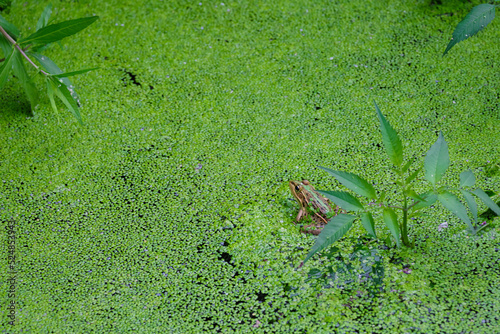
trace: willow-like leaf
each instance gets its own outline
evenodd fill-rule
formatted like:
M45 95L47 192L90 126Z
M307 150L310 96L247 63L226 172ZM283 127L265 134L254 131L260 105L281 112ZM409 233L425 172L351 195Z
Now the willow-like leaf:
M472 214L474 223L477 223L478 219L478 215L477 204L474 198L470 192L465 190L460 190L465 199L471 213Z
M19 79L23 86L25 92L27 96L30 103L31 109L33 111L38 102L38 91L33 81L29 76L25 69L22 56L20 52L16 50L13 56L13 71L16 77Z
M62 70L49 58L47 56L39 54L40 53L31 53L30 51L29 55L35 58L42 66L45 70L53 76L60 75L58 74L63 74ZM68 87L73 87L72 83L71 82L68 78L64 77L63 77L59 79ZM73 95L73 96L76 101L78 101L78 96L74 90Z
M15 40L17 40L19 36L20 33L17 27L14 25L8 22L5 18L0 15L0 26Z
M365 229L372 237L376 239L377 238L375 230L374 220L371 213L367 212L365 212L360 215L361 221L362 224Z
M493 211L498 215L500 216L500 207L481 189L476 189L471 192L478 197Z
M397 246L398 248L400 245L400 229L397 220L397 216L393 209L389 208L384 208L383 213L383 219L385 224L389 229L394 238L395 238Z
M414 210L419 210L423 208L428 207L434 204L437 200L437 194L432 191L429 191L419 195L420 197L424 199L424 201L421 201L416 204L411 208Z
M383 115L374 100L376 112L379 120L383 143L390 160L395 166L400 167L402 163L403 159L403 147L400 139L397 133Z
M96 68L92 68L80 70L58 74L50 75L56 78L63 78L72 76L81 74L86 73L90 71L98 69L98 67L94 67Z
M350 193L338 191L324 191L318 190L319 193L323 195L328 199L335 204L339 206L343 209L350 211L361 211L365 209L358 199L351 195Z
M474 35L484 28L494 19L495 15L495 5L487 4L481 4L474 7L467 15L457 26L454 31L452 37L443 54L443 56L456 44Z
M475 235L476 231L474 228L470 219L467 214L466 208L458 199L455 195L447 191L440 192L437 197L440 203L447 209L455 215L460 219L466 223L470 231Z
M58 110L55 101L54 96L55 84L48 78L46 78L47 92L51 105L55 113L58 113Z
M331 245L336 241L342 238L348 231L352 226L352 222L355 220L356 216L344 214L339 214L331 219L318 236L315 243L310 251L306 257L303 263L307 262L313 255L321 251Z
M2 89L5 84L12 69L13 60L14 56L15 49L13 48L12 47L11 53L6 57L5 61L1 64L0 69L0 90Z
M425 175L426 179L434 185L441 179L448 167L450 163L448 150L448 146L441 132L440 132L439 136L435 143L431 147L427 153L424 162Z
M411 174L409 175L405 181L408 184L415 179L422 168L422 166L420 167Z
M37 23L36 27L36 31L38 31L42 28L44 28L48 24L52 11L52 4L49 3L45 8L40 17Z
M75 34L84 29L94 22L100 17L96 16L91 16L93 17L80 18L78 19L70 20L47 26L41 29L29 36L20 40L19 44L23 46L30 44L48 44L62 39L71 35Z
M66 106L75 117L82 126L83 124L82 119L78 109L78 105L68 89L68 88L64 83L60 82L55 78L50 78L54 84L55 88L54 92L56 95Z
M370 199L376 199L376 192L372 185L362 178L355 174L343 171L338 171L323 167L319 166L317 167L324 170L334 177L343 185L357 194L366 197Z

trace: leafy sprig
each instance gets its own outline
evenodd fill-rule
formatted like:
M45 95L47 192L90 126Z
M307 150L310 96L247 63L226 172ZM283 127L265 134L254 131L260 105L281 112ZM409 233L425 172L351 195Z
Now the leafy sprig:
M451 48L458 43L476 34L483 29L494 19L495 15L495 9L498 5L488 4L481 4L474 7L467 15L456 27L453 33L452 37L445 50L442 56L446 55ZM496 2L500 1L500 0L495 0Z
M383 143L386 151L397 175L396 183L400 188L403 200L399 206L390 205L387 201L383 192L379 196L371 184L359 176L345 171L338 171L323 167L319 167L327 172L335 178L344 186L362 198L366 199L369 203L364 204L355 196L350 193L341 191L318 191L331 201L345 210L354 212L351 214L339 214L331 219L318 236L315 243L303 262L307 261L315 254L325 249L340 239L349 231L354 221L359 220L364 228L372 238L377 238L372 210L379 208L382 210L382 220L395 240L398 247L402 244L408 247L413 247L414 241L410 242L408 232L408 220L412 217L420 215L419 211L432 205L437 201L444 207L460 219L465 222L470 233L477 234L484 226L479 226L476 197L497 214L500 214L500 208L481 188L475 188L475 177L472 171L468 170L460 173L460 187L454 191L463 195L472 219L468 215L466 207L448 187L438 185L450 164L448 146L441 132L438 137L427 153L423 165L425 179L430 183L432 189L418 195L412 185L422 167L409 172L414 159L403 165L403 146L397 133L385 118L375 102L375 109L379 120Z
M98 68L91 68L63 73L53 61L40 53L52 43L58 42L64 38L75 34L84 29L97 20L98 16L75 19L49 25L52 8L50 3L42 13L36 25L36 31L32 34L23 38L18 28L0 15L0 46L5 56L0 62L0 90L3 88L11 72L20 80L33 110L38 102L38 91L34 83L33 78L28 75L23 60L28 62L45 81L48 95L53 110L57 113L57 107L53 96L57 96L76 118L80 124L83 124L79 109L79 100L73 86L68 77L88 72ZM35 64L34 58L40 65Z

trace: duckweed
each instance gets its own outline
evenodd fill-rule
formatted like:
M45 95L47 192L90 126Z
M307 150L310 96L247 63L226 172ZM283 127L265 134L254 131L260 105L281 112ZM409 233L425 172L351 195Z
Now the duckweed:
M214 332L310 333L397 332L496 332L499 328L498 218L493 218L485 234L475 238L464 234L461 222L441 210L412 221L411 230L418 236L416 249L411 252L373 243L383 260L384 278L381 293L372 296L361 281L344 290L306 282L308 271L328 264L329 258L317 258L296 269L315 239L300 233L293 221L298 208L288 190L287 181L307 179L318 189L340 188L317 165L351 171L377 183L390 177L380 142L371 104L372 98L384 106L385 115L405 140L407 155L423 155L434 139L428 132L446 132L452 165L445 178L470 168L474 171L479 187L499 193L499 175L485 170L499 157L498 106L498 29L486 29L480 38L470 38L466 47L459 43L445 59L440 56L452 29L473 4L452 2L440 5L411 1L300 1L248 2L117 1L85 2L52 1L60 20L97 14L102 18L62 47L55 45L45 53L63 69L98 67L102 69L72 80L82 99L83 127L68 113L54 118L48 99L42 100L34 115L29 114L29 104L15 80L9 80L0 97L0 215L2 229L12 223L15 233L15 298L11 296L7 238L0 243L2 279L0 283L0 324L2 332L156 332L179 333ZM39 15L48 2L13 2L6 17L24 31L30 30L23 18ZM339 256L347 258L364 232L354 226L348 238L339 242ZM15 325L9 325L7 304L15 301ZM444 221L449 227L437 231Z

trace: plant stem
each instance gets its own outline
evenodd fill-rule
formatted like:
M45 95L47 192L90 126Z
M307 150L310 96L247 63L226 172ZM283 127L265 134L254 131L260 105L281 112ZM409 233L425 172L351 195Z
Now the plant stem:
M11 44L15 45L16 43L16 41L3 29L0 25L0 31Z
M411 244L408 238L407 222L408 218L408 214L407 199L406 195L404 195L404 200L403 217L402 230L401 228L402 238L403 244L404 244L409 247L411 247Z
M0 25L0 31L5 37L13 46L17 48L18 51L22 54L24 58L26 58L28 62L34 66L37 70L38 71L47 76L49 76L49 73L46 72L41 69L35 64L33 62L25 53L17 43Z

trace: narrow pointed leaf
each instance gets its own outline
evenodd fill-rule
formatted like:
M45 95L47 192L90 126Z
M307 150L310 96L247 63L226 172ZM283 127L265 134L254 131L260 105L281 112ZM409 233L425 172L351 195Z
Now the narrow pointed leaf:
M367 212L363 212L365 213L361 213L361 222L366 231L374 238L376 239L377 237L376 235L374 221L371 213Z
M60 82L56 79L54 78L50 78L55 85L55 93L56 95L66 106L75 117L82 126L83 124L80 113L79 114L78 106L75 101L70 92L64 83Z
M19 44L24 46L28 44L46 44L54 42L77 33L85 28L97 20L99 16L93 16L91 17L81 18L50 25L40 29L40 30L29 36L20 40Z
M404 173L407 171L413 162L413 159L410 160L402 167L401 172Z
M0 69L0 90L2 89L5 84L12 69L13 60L15 51L13 47L11 53L7 56L5 61L1 64Z
M474 198L471 193L465 190L461 190L461 192L465 199L471 213L473 217L475 223L477 223L478 219L478 215L477 204Z
M437 196L434 192L430 191L419 195L420 197L424 199L424 201L421 201L414 206L413 205L413 210L418 210L423 208L428 207L434 204L437 200Z
M438 199L441 204L460 219L466 223L471 232L475 234L475 230L469 218L465 207L458 199L455 195L447 191L444 191L438 194Z
M378 200L377 201L377 202L382 203L384 200L386 195L386 191L382 191L382 192Z
M34 57L42 66L46 71L54 76L60 74L64 73L62 71L51 59L44 55L42 55L38 53L29 53L29 55ZM68 87L73 87L72 83L71 82L68 78L64 77L63 77L61 78L60 78L64 84ZM75 100L78 100L78 95L74 91L73 96Z
M456 44L474 35L484 28L494 19L495 15L495 5L487 4L481 4L474 7L467 15L456 27L453 33L452 38L444 51L443 56Z
M323 195L335 204L348 211L360 211L364 210L364 208L357 198L346 192L336 191L323 191L319 190L317 191Z
M408 196L416 201L425 202L425 199L416 193L413 189L410 189L406 191L407 195Z
M348 231L352 227L352 223L356 218L356 216L344 214L339 214L331 219L318 236L314 245L311 250L305 258L304 263L308 261L313 255L323 250L331 245L336 241L342 238Z
M42 66L44 69L52 75L55 75L63 73L62 71L51 59L44 55L37 53L29 53L29 56L33 56Z
M437 140L431 147L427 153L424 163L425 175L426 179L434 185L441 179L448 167L450 162L448 150L448 146L441 132Z
M59 78L68 77L85 73L90 71L98 69L98 67L94 67L96 68L92 68L75 71L51 75L52 77Z
M397 216L395 212L390 208L384 208L383 213L383 219L385 224L389 229L391 233L395 239L398 247L400 246L400 231L399 226L397 220Z
M0 36L0 48L2 49L4 56L4 58L7 58L10 54L12 51L13 46L12 45L1 33ZM4 61L5 63L5 60Z
M376 199L376 192L372 185L362 178L352 173L341 171L336 171L325 167L317 166L324 170L334 177L343 185L357 194L366 197L370 199Z
M19 79L23 86L25 92L27 96L30 103L31 109L33 111L38 102L38 91L34 83L27 73L22 59L23 59L22 55L16 50L13 56L13 71L16 77Z
M46 81L47 87L47 91L50 102L53 109L55 113L58 113L58 111L54 98L54 91L55 87L53 82L49 79L47 77Z
M15 41L18 38L20 33L16 26L8 22L5 18L0 15L0 25Z
M498 215L500 216L500 207L481 189L476 189L471 192L474 194L478 197L493 211Z
M400 167L402 163L403 157L403 149L400 138L396 132L385 118L381 112L374 100L376 112L379 120L383 143L390 160L395 166Z
M48 4L45 8L40 17L37 23L36 27L36 31L38 31L42 28L46 26L47 26L50 17L52 12L52 5L50 4Z
M472 171L470 170L469 170L462 172L460 175L460 186L463 187L469 186L470 187L474 186L475 182L475 177Z
M408 184L415 179L418 174L422 168L423 167L421 167L416 170L410 175L408 177L406 180L407 185Z

